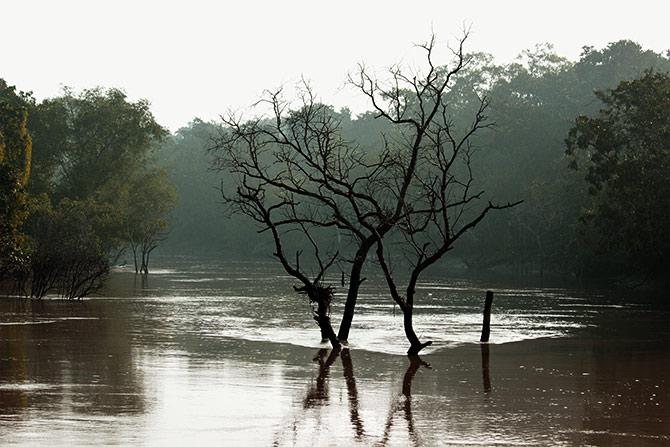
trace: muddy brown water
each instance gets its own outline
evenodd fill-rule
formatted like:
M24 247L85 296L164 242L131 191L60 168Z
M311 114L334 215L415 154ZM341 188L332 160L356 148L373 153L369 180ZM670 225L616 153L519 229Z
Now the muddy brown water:
M321 344L306 302L291 291L292 281L270 264L197 264L182 261L142 279L123 269L116 270L102 296L75 303L52 300L33 302L9 298L0 299L0 445L52 446L59 445L326 445L637 446L670 446L670 310L644 304L634 292L585 291L574 287L515 287L503 282L430 278L420 285L416 318L418 334L435 342L417 361L406 358L400 316L374 277L365 283L351 335L351 349L335 354ZM495 290L490 345L478 344L484 290ZM333 310L333 320L339 323L341 295Z

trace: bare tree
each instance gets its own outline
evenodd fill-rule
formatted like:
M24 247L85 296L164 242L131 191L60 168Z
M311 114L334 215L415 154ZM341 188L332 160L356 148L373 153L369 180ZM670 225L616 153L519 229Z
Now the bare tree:
M325 228L336 227L356 235L361 240L366 240L355 217L369 212L375 201L364 193L364 184L370 184L370 174L361 153L342 139L338 122L330 108L316 102L308 86L303 84L300 107L292 111L279 92L268 93L262 102L270 104L274 115L272 120L257 120L244 123L232 115L223 120L227 127L218 141L218 167L229 170L235 177L236 190L234 194L224 194L224 199L233 210L247 215L260 224L261 232L270 231L274 242L274 253L288 274L299 280L302 285L295 290L306 294L315 306L315 317L321 329L322 337L330 340L334 347L341 345L330 323L329 312L333 290L321 284L327 271L338 259L340 253L322 248L318 238ZM299 250L294 263L289 258L283 243L288 238L310 248L308 259L300 267L300 256L304 249ZM356 271L359 275L365 258L357 257L353 264L350 288L357 290L361 280L356 278ZM317 265L311 274L307 273L308 267Z
M411 206L421 165L428 157L422 153L435 145L436 126L446 107L446 96L455 78L468 62L462 49L468 33L464 33L453 53L452 65L438 69L433 60L435 38L417 47L425 54L426 68L422 73L412 73L398 66L391 67L386 80L377 80L363 64L349 78L350 83L367 98L376 117L388 124L391 131L383 135L381 147L369 153L343 137L340 123L332 108L319 103L306 82L300 86L297 106L285 101L282 91L266 92L259 104L270 107L270 116L246 121L232 113L223 118L224 128L214 148L217 158L214 166L229 173L235 188L232 192L223 187L225 201L232 211L247 215L260 224L261 232L269 231L273 237L276 256L286 271L302 283L298 290L305 292L321 311L317 310L317 321L335 347L348 340L360 286L365 279L362 274L365 262L371 249L399 224L431 213ZM349 278L346 301L337 337L333 337L329 319L324 319L333 290L321 284L327 271L336 261L349 261ZM310 247L308 265L317 266L309 276L299 264L299 256L291 263L283 244L292 233L294 238L301 238L303 246ZM337 228L352 240L354 249L348 254L326 249L321 236L327 228Z
M474 179L472 168L472 157L474 150L471 139L478 131L492 125L485 114L489 102L482 97L470 124L463 129L457 130L447 102L440 105L440 111L427 130L422 148L418 155L417 166L413 173L405 212L395 228L404 241L397 245L410 266L410 273L403 296L400 291L391 269L383 238L378 238L376 253L392 297L403 313L404 332L410 344L408 355L416 355L432 341L421 342L413 329L413 314L417 280L424 271L443 257L465 233L475 228L490 211L510 208L520 203L495 204L489 201L486 205L477 207L477 202L483 198L484 191L473 190ZM405 172L405 159L397 157L391 170L400 173Z

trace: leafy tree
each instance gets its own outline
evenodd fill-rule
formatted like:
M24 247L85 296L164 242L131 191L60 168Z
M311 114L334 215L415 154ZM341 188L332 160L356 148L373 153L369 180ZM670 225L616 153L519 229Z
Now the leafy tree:
M53 196L56 202L63 198L77 199L93 197L98 190L119 186L115 179L128 177L146 164L148 156L155 143L165 136L166 132L155 120L145 100L130 102L122 90L94 88L77 94L66 88L62 96L46 100L36 106L31 120L35 125L34 138L35 152L41 154L36 162L39 168L40 184L42 188L52 187L48 192Z
M68 298L79 298L98 289L105 277L111 261L118 256L128 243L133 244L140 238L143 271L148 271L149 253L154 250L166 228L165 214L175 202L165 174L150 168L152 151L166 132L155 121L145 100L131 102L121 90L95 88L77 94L66 88L62 96L37 103L29 95L17 94L2 81L0 85L0 166L2 217L2 268L24 266L23 276L15 278L16 285L38 299L48 293L55 293ZM30 197L26 194L26 187L32 193ZM22 224L25 236L20 232Z
M68 114L64 102L56 99L46 99L40 103L32 101L29 106L28 126L31 132L35 148L32 160L31 179L28 192L34 196L41 194L53 195L62 180L62 166L68 156L68 149L70 145L71 131L67 118Z
M49 293L55 293L64 298L78 299L95 292L101 288L109 270L109 260L105 246L99 235L96 223L102 211L95 202L64 199L55 210L47 204L43 204L33 211L29 223L32 246L30 260L31 272L29 296L40 299Z
M588 239L596 253L606 258L605 264L618 273L632 272L645 274L657 278L666 278L670 271L670 237L667 231L670 226L670 176L670 74L649 71L640 79L621 82L617 88L596 95L605 105L595 117L579 116L566 141L568 154L573 157L573 167L584 169L593 199L592 206L584 213L584 224L594 231L587 231Z
M565 154L564 140L577 115L597 113L597 102L593 95L594 90L614 88L621 80L638 78L647 67L670 70L670 60L665 56L649 51L630 41L618 41L602 49L586 48L578 62L567 61L554 53L550 46L542 45L524 53L514 64L498 67L488 67L484 56L472 78L473 85L484 85L491 104L488 112L497 125L489 131L480 133L475 144L489 149L475 161L475 171L480 173L482 189L493 192L502 200L524 199L524 204L505 214L492 216L467 237L453 253L474 269L503 268L522 274L548 271L580 274L583 252L577 229L581 209L588 205L589 199L586 186L578 174L568 169L569 160Z
M136 182L147 171L153 149L166 134L166 130L156 123L146 100L131 102L121 90L96 88L77 93L65 88L62 96L46 100L33 106L30 122L34 127L34 145L37 156L34 163L36 179L33 194L48 194L53 210L58 210L64 201L78 201L95 212L94 229L102 248L115 260L127 244L135 244L128 240L129 234L126 222L132 203L128 201L131 182ZM135 200L140 200L142 193L140 188L131 196ZM135 222L133 228L139 228L139 223ZM32 231L39 232L39 228L34 227ZM146 222L147 227L156 225Z
M8 86L4 80L0 79L0 280L5 276L14 277L21 274L26 266L25 236L20 229L27 215L27 200L26 187L30 176L32 145L32 140L27 128L27 112L25 96L16 93L14 87Z

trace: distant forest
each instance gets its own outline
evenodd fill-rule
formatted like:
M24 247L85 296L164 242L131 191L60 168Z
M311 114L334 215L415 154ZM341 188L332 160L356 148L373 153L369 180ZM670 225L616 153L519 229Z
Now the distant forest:
M487 113L496 126L479 132L474 138L473 170L477 188L487 191L482 200L525 201L519 206L491 215L464 238L446 258L449 267L477 272L496 270L516 274L555 274L582 277L618 277L638 280L650 276L662 277L668 269L669 238L667 234L670 199L667 170L646 171L649 182L634 181L630 184L631 202L619 203L622 210L610 219L598 220L606 203L624 198L612 197L589 181L589 165L579 159L585 157L568 139L580 116L595 117L608 105L602 98L623 81L641 79L649 70L663 74L670 72L670 56L643 50L637 43L625 40L610 44L604 50L585 46L579 61L571 61L556 54L550 45L541 45L522 54L512 64L496 65L489 54L471 54L472 61L457 80L448 96L454 108L465 112L453 118L470 118L478 97L487 96L491 102ZM221 187L226 188L225 173L211 170L212 156L208 151L221 128L221 123L196 120L167 139L157 152L157 160L168 172L177 189L178 200L173 214L170 235L160 249L165 253L212 256L231 260L245 258L269 259L273 250L269 234L256 234L252 224L245 216L227 215L221 204ZM331 112L341 121L344 137L371 152L378 151L383 124L372 111L354 117L348 109ZM667 113L663 122L652 123L649 130L665 137L664 161L666 169L670 153L667 143L669 118ZM659 216L633 216L653 198L652 207ZM670 113L669 98L660 96L661 106Z
M522 53L513 63L497 65L490 54L468 54L468 63L447 93L455 126L466 126L483 96L489 98L488 117L496 125L481 130L470 140L475 150L471 161L474 189L485 191L481 201L524 202L520 205L493 214L462 238L442 262L457 272L501 272L524 275L562 275L585 278L619 278L633 282L670 277L670 175L670 55L646 51L634 42L623 40L599 49L585 46L577 62L559 56L546 44ZM61 96L40 101L0 80L0 153L2 236L0 243L0 277L26 295L40 297L52 291L74 299L97 289L112 264L133 264L137 272L148 271L152 252L229 260L269 259L274 249L270 234L260 233L245 216L231 215L222 204L222 194L229 186L225 171L213 169L212 147L225 128L224 123L195 120L171 135L156 122L146 101L130 102L121 90L98 88L81 92L65 90ZM329 110L340 123L343 138L373 155L383 144L381 136L388 125L370 112L355 116L347 109ZM334 231L333 243L346 251L347 241Z

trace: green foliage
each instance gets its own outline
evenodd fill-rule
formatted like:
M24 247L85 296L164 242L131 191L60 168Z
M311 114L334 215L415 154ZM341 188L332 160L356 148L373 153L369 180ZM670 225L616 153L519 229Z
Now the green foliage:
M32 296L39 298L50 292L69 298L79 298L99 289L111 263L139 233L157 243L156 239L146 235L164 233L167 227L166 215L174 204L174 194L164 173L151 166L152 151L167 132L156 123L145 100L130 102L121 90L95 88L77 94L66 88L61 96L38 102L28 95L17 93L0 80L0 208L2 229L0 271L15 271L14 282Z
M67 299L77 299L95 292L101 287L109 269L109 261L104 243L98 234L97 222L100 212L98 205L92 202L65 199L54 209L47 202L43 202L34 209L30 220L32 249L30 259L31 274L29 296L39 299L49 293L55 293Z
M46 100L33 107L30 121L34 128L35 152L35 181L32 193L47 193L58 210L63 202L86 204L95 233L103 250L114 259L132 241L128 229L128 215L134 213L132 200L141 200L144 192L139 179L151 172L150 168L152 151L166 134L166 130L156 123L145 100L131 102L121 90L95 88L77 94L66 88L62 96ZM142 199L143 207L147 212L159 210L163 214L168 213L163 203L148 203L146 199ZM152 179L152 187L157 184L155 175ZM156 226L155 222L147 223L148 226ZM161 181L168 182L163 175ZM135 222L134 227L138 228L139 224Z
M38 184L58 200L65 198L85 198L94 196L99 190L115 186L115 177L126 177L147 162L147 158L154 144L166 135L166 130L156 123L145 100L130 102L122 91L115 89L105 89L95 88L76 94L66 88L62 96L46 100L34 108L31 121L34 126L35 152L40 154L36 162L40 167Z
M128 231L132 238L136 240L146 238L167 230L168 223L166 217L175 205L176 195L174 187L167 179L167 172L162 169L154 169L139 173L127 183L127 199L125 222Z
M0 279L19 276L26 266L25 237L21 231L21 227L27 215L27 196L25 190L30 174L32 143L31 137L27 128L27 114L25 98L20 94L16 94L14 87L9 86L0 78Z
M573 158L575 168L583 167L593 200L591 207L584 213L585 232L591 245L597 254L607 257L609 267L620 273L641 273L659 277L670 274L670 237L667 231L670 226L670 176L670 75L649 71L640 79L621 82L615 90L597 93L605 105L596 117L578 116L567 140L567 151Z
M493 74L486 91L491 101L491 119L496 122L495 130L481 135L477 143L482 149L478 159L477 172L481 172L482 189L493 192L499 199L523 199L525 203L504 215L494 215L471 235L470 243L457 253L473 268L512 267L519 273L554 271L577 274L581 272L584 256L583 242L577 230L582 208L589 206L588 185L583 182L581 175L567 168L570 162L565 153L564 139L574 122L574 116L596 113L598 105L593 96L593 91L614 88L621 80L638 78L645 68L653 67L666 71L670 69L670 62L668 58L650 51L643 51L640 46L628 41L619 41L601 50L586 48L579 61L570 62L553 53L549 46L538 46L534 52L525 52L517 63L484 71ZM476 71L482 72L480 63Z

